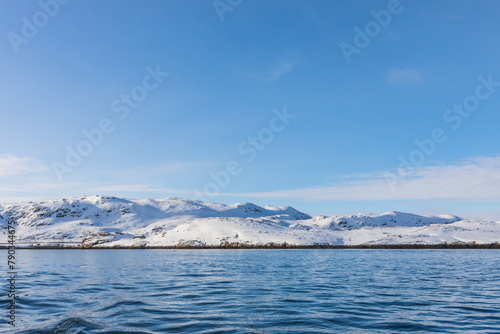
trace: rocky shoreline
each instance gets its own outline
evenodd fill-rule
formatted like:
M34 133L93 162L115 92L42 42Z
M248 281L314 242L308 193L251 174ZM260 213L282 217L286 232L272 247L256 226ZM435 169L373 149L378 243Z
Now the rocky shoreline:
M241 244L217 245L196 246L188 245L162 246L120 246L104 247L100 246L80 247L42 246L44 245L23 247L17 247L17 249L58 250L113 250L136 249L153 249L194 250L223 249L500 249L500 243L490 243L486 244L472 243L455 243L433 244L399 244L347 245L303 245L281 244L268 244L246 245ZM0 249L6 249L8 248L0 245Z

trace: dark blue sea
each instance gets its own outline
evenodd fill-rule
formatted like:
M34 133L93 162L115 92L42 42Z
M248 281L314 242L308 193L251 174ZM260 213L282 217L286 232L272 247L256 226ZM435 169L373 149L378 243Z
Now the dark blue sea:
M275 250L18 250L16 255L18 307L16 311L16 327L8 326L7 299L8 283L5 279L1 285L2 311L0 323L2 333L236 333L500 333L500 250L344 250L332 249L310 250ZM1 251L3 276L7 278L6 251Z

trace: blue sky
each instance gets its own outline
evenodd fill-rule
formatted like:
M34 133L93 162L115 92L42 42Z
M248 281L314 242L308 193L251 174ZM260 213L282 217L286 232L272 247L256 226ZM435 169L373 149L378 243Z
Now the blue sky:
M4 202L71 197L86 194L102 194L134 198L174 196L228 203L248 201L263 205L290 205L313 214L402 211L430 214L449 213L500 220L500 131L499 3L494 1L327 1L261 0L95 1L68 0L14 1L0 0L0 88L2 95L0 143L0 200Z

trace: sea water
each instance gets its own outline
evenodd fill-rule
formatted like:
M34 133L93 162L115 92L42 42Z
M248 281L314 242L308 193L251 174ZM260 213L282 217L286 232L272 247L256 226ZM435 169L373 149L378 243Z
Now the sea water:
M356 249L274 250L18 250L16 254L17 277L16 284L17 303L15 327L8 325L7 294L9 287L6 279L1 286L2 305L1 332L9 333L310 333L500 333L500 250L362 250ZM7 279L6 251L2 251L2 272Z

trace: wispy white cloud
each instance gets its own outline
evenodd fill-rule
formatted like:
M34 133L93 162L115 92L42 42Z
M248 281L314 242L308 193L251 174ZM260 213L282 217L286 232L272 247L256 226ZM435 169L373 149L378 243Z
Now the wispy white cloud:
M393 41L400 40L401 38L401 34L396 30L390 29L390 27L386 27L381 33L379 37L382 40Z
M273 67L269 69L268 74L269 79L273 81L278 79L290 72L294 67L295 63L289 60L285 60L280 62Z
M286 58L274 63L270 66L263 70L258 70L244 71L245 76L250 79L254 81L263 82L273 82L281 78L292 71L297 64L298 63L294 60Z
M31 182L33 183L19 184L0 184L0 192L13 193L25 193L44 192L48 191L59 190L76 189L85 185L84 183L47 183Z
M472 158L455 164L446 164L416 168L412 174L394 183L392 178L387 179L388 171L374 171L370 173L342 176L339 181L328 186L321 186L296 189L253 193L222 193L218 196L253 198L273 198L292 199L302 201L329 201L346 202L410 200L440 200L456 202L494 202L500 200L500 156ZM49 196L57 198L85 194L101 194L112 195L124 193L133 197L170 196L193 197L193 190L172 188L160 184L144 183L130 183L120 182L115 184L91 182L83 183L39 183L24 184L0 184L0 202L25 201L38 199L36 195L43 195L45 200ZM391 175L397 175L399 171L393 170Z
M412 175L391 186L391 179L386 178L387 172L379 171L352 177L357 179L349 181L340 182L329 186L256 193L222 194L226 196L242 196L262 198L289 198L307 201L368 201L391 200L422 200L445 199L490 200L500 199L500 157L483 157L468 160L458 164L433 166L417 168Z
M118 193L129 193L138 198L142 197L159 196L191 196L193 191L189 190L170 188L158 185L144 183L130 184L106 184L93 182L81 183L61 183L56 182L52 183L38 183L16 184L0 184L0 203L19 202L25 202L30 201L72 197L82 195L94 195L98 194L107 195L115 195Z
M178 162L173 162L156 166L140 166L128 169L113 171L111 173L116 176L126 177L135 176L142 176L146 175L167 173L182 172L195 169L205 169L213 167L214 163L191 161L176 161Z
M45 200L45 198L41 197L28 197L30 196L22 197L10 196L6 196L4 197L0 197L0 204L18 203L27 202L39 202Z
M184 194L184 195L193 193L192 191L188 190L169 188L157 185L145 184L131 184L125 185L108 185L87 187L85 190L89 193L107 193L124 192L147 193L162 193L176 195Z
M13 202L39 200L97 194L118 196L124 194L134 197L169 196L193 196L193 191L168 187L169 180L174 180L178 183L185 179L189 180L194 175L200 175L217 164L213 162L187 161L179 161L153 166L141 166L120 170L104 170L90 176L76 178L74 182L55 182L50 168L42 162L32 158L20 158L10 155L2 155L0 159L0 177L39 172L47 172L45 173L31 174L20 180L9 179L10 182L0 182L0 202ZM162 178L162 184L155 183L151 180Z
M422 83L423 79L419 71L415 69L409 68L393 68L388 71L387 78L388 82L393 84L404 83L414 84L415 83Z
M31 157L18 157L11 154L0 154L0 177L19 175L25 174L46 172L51 169L43 162Z

